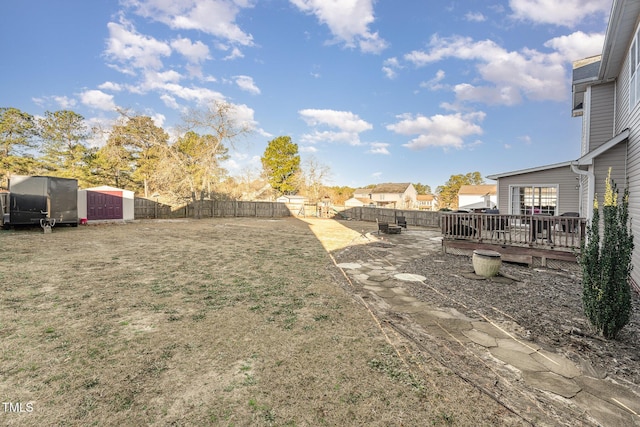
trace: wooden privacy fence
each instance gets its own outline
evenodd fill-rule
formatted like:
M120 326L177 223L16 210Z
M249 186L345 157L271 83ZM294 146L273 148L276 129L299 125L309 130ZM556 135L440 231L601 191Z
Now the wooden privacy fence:
M269 202L232 201L205 200L193 202L186 205L175 207L155 202L154 200L140 198L136 198L134 204L136 219L155 218L184 218L223 217L284 217L291 216L291 212L283 203Z
M289 209L284 203L270 202L232 201L203 200L190 203L186 206L186 216L191 217L285 217L292 216Z
M368 207L347 207L349 208L337 209L337 215L346 218L357 220L375 222L377 218L379 222L396 223L398 217L405 217L408 226L436 227L440 227L440 222L441 212L410 210L401 210L384 208Z
M302 205L289 206L283 203L271 202L204 200L193 202L177 207L159 203L154 200L142 198L134 198L135 219L162 218L241 217L277 217L302 216ZM398 217L404 216L408 226L440 227L440 212L405 210L397 210L385 208L365 207L323 207L324 211L314 206L304 208L304 216L315 216L322 212L323 216L374 222L378 220L382 222L395 223Z
M138 219L159 218L170 218L172 215L172 206L157 202L154 200L135 197L134 200L134 218Z

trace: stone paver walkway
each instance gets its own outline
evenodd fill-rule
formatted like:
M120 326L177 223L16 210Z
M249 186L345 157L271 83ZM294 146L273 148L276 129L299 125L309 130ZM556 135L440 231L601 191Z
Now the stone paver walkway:
M390 311L410 316L413 321L431 333L437 329L446 331L442 336L464 345L474 352L483 351L485 358L508 366L520 373L520 378L525 384L546 394L554 395L586 414L595 422L604 426L640 426L640 396L633 391L589 370L585 371L568 359L556 353L542 349L534 343L513 335L487 319L472 319L453 309L440 309L413 297L403 286L404 282L423 282L428 278L418 275L398 272L400 266L416 258L424 257L425 253L441 251L440 231L410 226L400 234L379 236L375 233L369 233L361 237L371 243L382 237L389 245L383 257L377 259L372 252L372 258L337 265L352 281L390 306Z

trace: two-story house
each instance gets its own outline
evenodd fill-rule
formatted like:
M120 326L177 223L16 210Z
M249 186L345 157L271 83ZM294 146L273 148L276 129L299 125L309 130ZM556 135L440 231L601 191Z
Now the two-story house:
M498 181L498 205L501 212L512 214L526 213L527 206L547 207L548 213L557 215L567 210L577 211L582 217L592 218L594 200L597 196L601 205L608 171L611 167L611 176L621 191L628 185L630 194L629 207L634 235L640 237L640 0L614 0L607 28L602 54L576 61L573 68L572 97L572 116L582 118L581 156L575 160L524 170L487 176ZM632 280L636 287L640 282L640 245L636 245L632 260L633 265Z
M379 184L372 188L357 189L354 194L354 199L367 200L379 207L386 207L400 209L409 209L417 207L417 191L411 183L385 183Z
M479 185L462 185L458 192L458 209L471 211L489 209L494 209L497 205L497 186L494 184L483 184Z
M425 194L421 195L419 194L416 198L416 202L418 210L435 211L438 209L437 197L433 194Z

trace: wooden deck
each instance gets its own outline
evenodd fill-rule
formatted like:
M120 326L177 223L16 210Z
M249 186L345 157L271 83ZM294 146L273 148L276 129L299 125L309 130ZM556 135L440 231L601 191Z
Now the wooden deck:
M535 265L539 259L541 265L546 265L548 260L576 262L586 230L586 219L577 217L532 215L514 215L467 213L442 213L441 224L443 239L443 249L447 252L454 250L471 251L477 249L488 249L500 252L504 260Z

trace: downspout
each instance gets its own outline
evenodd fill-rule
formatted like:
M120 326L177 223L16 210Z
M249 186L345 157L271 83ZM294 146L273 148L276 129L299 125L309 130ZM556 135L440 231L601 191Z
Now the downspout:
M584 171L586 170L579 169L577 162L571 162L571 170L575 173L579 175L587 177L587 204L585 208L586 212L586 216L587 220L591 220L593 211L595 192L595 174L590 170Z

